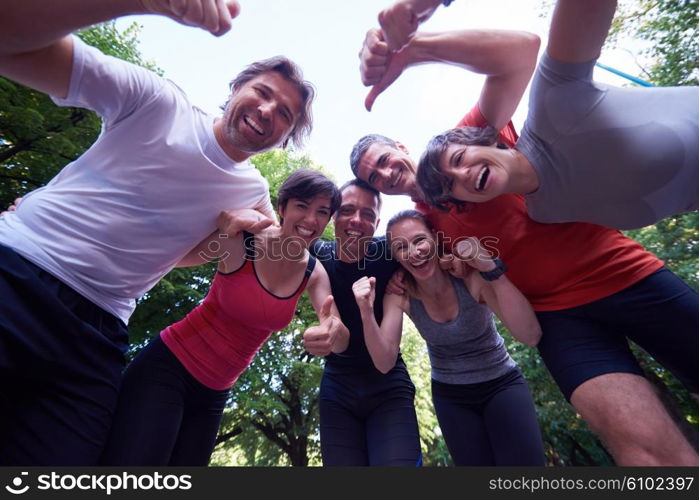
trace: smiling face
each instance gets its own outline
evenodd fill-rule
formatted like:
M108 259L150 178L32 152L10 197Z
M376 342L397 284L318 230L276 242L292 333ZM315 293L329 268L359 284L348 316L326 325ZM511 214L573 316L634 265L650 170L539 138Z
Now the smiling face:
M449 193L451 197L459 200L473 202L482 202L487 201L507 192L507 188L510 181L510 171L513 161L516 162L511 150L498 149L494 146L462 145L451 143L440 157L440 171L452 180L452 185Z
M268 71L253 78L234 91L225 109L223 117L215 123L214 130L217 140L226 153L236 161L243 161L251 155L268 150L285 142L292 131L301 112L303 104L302 96L294 84L275 71Z
M281 225L281 235L285 238L293 238L302 241L307 248L315 239L321 236L331 217L331 200L329 196L323 195L319 195L308 200L304 200L296 198L291 198L286 202L286 206L278 208L279 214L283 221Z
M416 168L406 149L399 142L397 147L376 141L365 152L358 163L357 170L357 178L363 180L382 193L390 195L401 194L413 194L415 187L415 176Z
M378 197L373 193L356 185L352 185L342 190L342 201L334 219L336 240L339 250L341 260L348 262L356 262L364 257L366 245L373 236L379 221L379 211L380 205Z
M422 221L411 218L406 218L392 225L389 230L392 254L398 261L417 281L426 280L432 277L438 269L438 263L437 246L434 236L430 230Z

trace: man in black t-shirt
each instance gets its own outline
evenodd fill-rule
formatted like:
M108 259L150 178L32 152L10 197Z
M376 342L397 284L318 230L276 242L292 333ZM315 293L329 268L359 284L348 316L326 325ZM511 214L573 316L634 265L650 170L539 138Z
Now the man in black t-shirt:
M421 456L418 428L414 404L415 389L400 354L393 369L384 375L375 368L366 347L360 314L352 289L353 283L364 276L376 277L376 297L374 307L377 322L381 322L383 314L383 297L388 281L399 265L390 256L385 237L372 237L378 224L381 199L378 192L362 181L354 179L341 187L342 203L334 218L336 240L332 242L317 241L310 250L324 266L330 278L333 295L342 320L350 332L349 347L342 353L327 356L320 389L320 426L322 458L325 466L421 466Z

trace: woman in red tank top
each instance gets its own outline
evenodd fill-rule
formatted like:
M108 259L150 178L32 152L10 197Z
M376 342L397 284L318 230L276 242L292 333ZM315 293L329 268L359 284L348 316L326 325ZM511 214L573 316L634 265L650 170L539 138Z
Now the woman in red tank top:
M304 334L304 343L310 354L321 355L342 351L347 347L349 334L339 318L326 272L307 251L308 246L320 236L340 203L340 193L334 183L317 171L300 170L291 174L280 188L278 206L281 226L253 210L223 211L218 221L219 229L185 257L179 265L195 265L214 258L218 260L217 272L206 299L182 320L166 328L142 350L126 370L112 432L102 460L104 465L207 465L213 448L221 417L231 387L272 333L282 329L291 321L300 295L306 288L321 325L309 328Z

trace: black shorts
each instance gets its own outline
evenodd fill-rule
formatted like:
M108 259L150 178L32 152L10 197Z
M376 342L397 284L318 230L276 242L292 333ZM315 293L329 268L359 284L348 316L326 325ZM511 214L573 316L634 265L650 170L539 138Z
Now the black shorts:
M662 268L628 288L607 297L585 305L558 311L536 312L544 334L538 348L547 367L568 401L578 386L590 379L603 374L620 372L644 375L629 346L628 338L648 352L662 365L673 373L692 392L699 393L699 371L696 364L699 359L699 294L668 269Z

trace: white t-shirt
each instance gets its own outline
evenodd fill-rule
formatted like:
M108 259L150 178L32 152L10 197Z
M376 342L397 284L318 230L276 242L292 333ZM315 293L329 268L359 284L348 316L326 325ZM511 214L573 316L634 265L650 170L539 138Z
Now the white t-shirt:
M135 306L135 301L158 282L193 247L216 228L215 222L220 210L266 206L272 212L267 182L249 162L236 163L226 155L214 137L212 116L193 106L178 86L145 69L106 55L74 38L74 64L67 99L53 99L59 105L90 108L103 117L102 131L96 142L79 158L68 165L45 186L26 195L16 212L0 217L0 242L47 271L101 307L127 322Z

